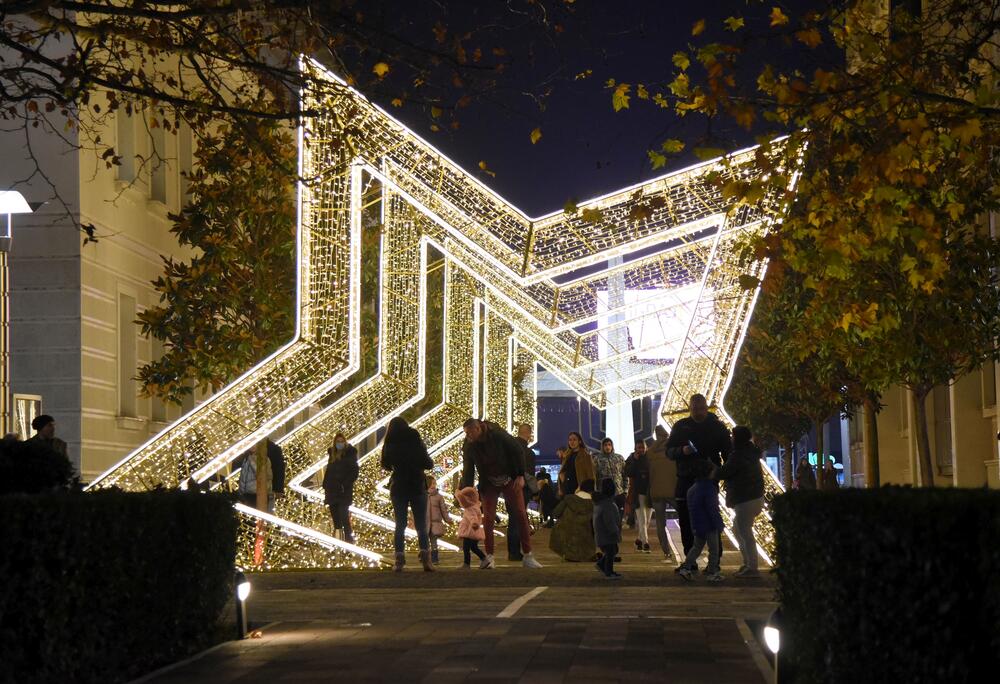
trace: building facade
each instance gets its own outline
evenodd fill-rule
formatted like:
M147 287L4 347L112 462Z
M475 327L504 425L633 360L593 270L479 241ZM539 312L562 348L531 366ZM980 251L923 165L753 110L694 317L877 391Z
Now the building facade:
M159 302L150 282L163 273L161 256L188 257L171 233L168 212L179 211L187 185L182 173L191 169L194 146L190 129L167 132L142 114L131 115L121 110L96 132L120 153L122 165L108 168L94 148L71 133L66 139L38 129L26 137L25 131L0 132L0 155L6 160L0 173L0 188L18 190L32 201L48 200L35 214L15 217L10 257L11 304L11 386L14 397L15 429L23 434L32 414L40 410L56 418L58 436L68 443L70 455L85 482L94 478L194 405L178 407L140 396L136 369L163 353L158 343L142 337L135 321L140 311ZM86 243L79 226L93 224L99 240ZM36 163L48 180L32 173Z

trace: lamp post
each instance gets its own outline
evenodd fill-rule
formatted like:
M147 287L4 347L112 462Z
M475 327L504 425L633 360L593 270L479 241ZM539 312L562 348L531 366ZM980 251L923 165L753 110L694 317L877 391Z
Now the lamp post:
M243 572L238 571L235 576L236 603L237 621L237 639L245 639L248 629L248 624L247 613L245 604L251 590L251 584L247 579Z
M22 214L33 213L34 209L17 190L0 190L0 215L6 214L6 221L0 221L0 434L7 434L11 429L10 354L10 340L9 333L10 323L9 268L8 256L12 239L12 214Z
M781 644L782 618L781 608L777 607L773 612L769 618L764 628L763 633L766 646L774 654L774 680L775 684L779 681L778 666L779 656L778 656Z

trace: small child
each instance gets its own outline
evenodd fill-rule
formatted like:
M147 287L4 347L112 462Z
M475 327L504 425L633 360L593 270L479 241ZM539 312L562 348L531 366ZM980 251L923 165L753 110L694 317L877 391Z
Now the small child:
M707 581L715 583L720 582L724 579L720 572L721 536L724 527L719 507L718 486L714 478L716 468L707 460L699 460L694 466L696 480L687 493L687 500L694 537L693 544L677 573L686 580L692 581L698 558L707 542L709 550L709 559Z
M483 526L483 518L481 510L478 491L472 487L466 487L456 492L456 497L463 510L462 518L458 525L458 536L463 542L463 569L470 569L470 552L480 558L480 569L487 569L491 566L487 563L485 554L479 549L479 541L485 540L485 532Z
M608 580L617 580L621 578L621 574L614 572L614 559L618 552L619 544L621 540L621 516L615 500L616 488L614 481L610 478L604 478L601 483L600 497L594 496L593 523L595 542L600 549L603 555L596 565Z
M443 496L438 492L436 479L430 475L426 477L427 489L427 512L426 519L428 528L429 542L431 553L432 564L439 564L438 540L444 536L446 522L449 518L449 512Z

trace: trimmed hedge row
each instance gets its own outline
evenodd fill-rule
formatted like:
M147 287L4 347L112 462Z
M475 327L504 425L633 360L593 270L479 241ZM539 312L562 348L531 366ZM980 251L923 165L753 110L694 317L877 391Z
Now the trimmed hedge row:
M0 499L0 680L14 682L122 682L205 647L218 633L221 613L231 595L237 524L231 501L227 496L177 492L124 493L115 490L83 494L11 495Z
M812 682L964 682L1000 672L1000 491L886 487L874 490L847 489L834 492L792 491L773 500L778 594L783 613L782 662L788 665L783 681Z

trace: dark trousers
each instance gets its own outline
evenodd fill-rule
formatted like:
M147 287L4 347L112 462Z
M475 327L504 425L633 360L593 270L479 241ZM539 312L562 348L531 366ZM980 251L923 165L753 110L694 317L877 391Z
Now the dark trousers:
M469 565L471 561L470 554L474 554L481 560L485 558L485 554L479 549L478 540L463 538L463 557L465 565Z
M677 498L675 504L678 516L678 523L680 528L683 548L683 554L685 557L690 550L694 542L694 536L692 531L690 514L686 498Z
M332 518L334 529L343 529L347 541L353 541L353 535L351 526L349 508L352 502L345 500L340 500L328 503Z
M427 513L427 495L425 491L419 494L409 495L392 495L391 498L395 520L394 549L395 553L403 553L405 549L405 532L408 521L408 509L412 510L415 529L417 533L419 549L426 552L429 547L429 541L426 521Z
M614 560L619 548L617 544L599 546L603 556L598 562L605 575L611 575L614 571Z

